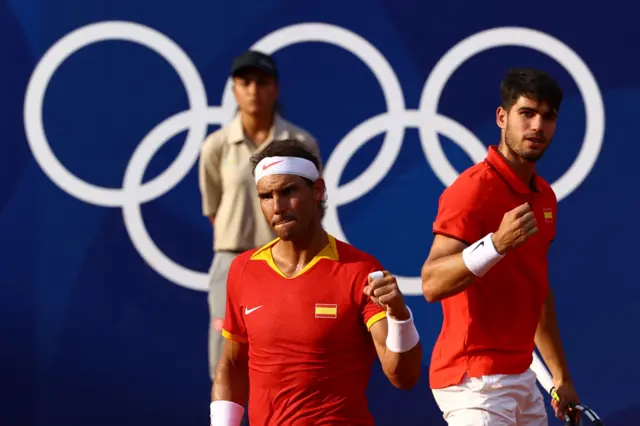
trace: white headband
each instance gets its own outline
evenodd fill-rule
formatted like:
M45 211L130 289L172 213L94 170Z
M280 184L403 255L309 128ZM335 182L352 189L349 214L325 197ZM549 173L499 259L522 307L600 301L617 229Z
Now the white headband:
M314 181L318 180L319 174L318 170L312 161L297 157L277 157L267 157L261 160L257 165L255 169L255 181L256 183L265 176L281 174L297 175Z

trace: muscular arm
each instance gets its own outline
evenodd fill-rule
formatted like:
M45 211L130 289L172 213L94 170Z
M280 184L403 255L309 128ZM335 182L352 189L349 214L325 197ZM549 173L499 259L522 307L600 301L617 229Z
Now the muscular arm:
M428 302L432 303L450 297L463 291L470 286L476 277L467 267L463 261L462 252L468 245L463 242L436 233L430 253L422 268L421 272L423 293Z
M548 295L543 306L542 315L535 334L535 343L551 373L556 387L561 383L570 383L571 379L568 370L567 363L562 345L554 304L554 297L550 288Z
M388 323L386 319L382 319L371 326L370 330L378 356L382 366L383 371L391 383L398 388L407 390L413 388L418 382L421 372L422 349L420 342L407 352L401 353L396 353L388 349L386 345L386 341L388 328Z
M221 358L217 368L212 391L212 401L222 400L234 402L242 406L246 404L249 392L248 365L248 344L242 343L231 340L226 340Z

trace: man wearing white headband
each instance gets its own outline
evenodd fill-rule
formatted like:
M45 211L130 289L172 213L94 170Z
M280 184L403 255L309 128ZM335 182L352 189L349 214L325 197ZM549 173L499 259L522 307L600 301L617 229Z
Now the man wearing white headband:
M366 393L371 369L377 352L384 372L393 385L402 389L413 388L420 376L422 350L410 310L406 305L394 277L386 271L374 257L332 237L323 230L321 223L324 211L325 185L318 171L318 159L298 141L276 141L252 158L256 183L262 211L279 238L261 248L243 253L233 261L228 278L227 306L223 334L227 339L217 371L211 405L211 425L216 426L237 426L244 412L243 406L249 400L249 421L252 426L326 424L374 425L367 406Z

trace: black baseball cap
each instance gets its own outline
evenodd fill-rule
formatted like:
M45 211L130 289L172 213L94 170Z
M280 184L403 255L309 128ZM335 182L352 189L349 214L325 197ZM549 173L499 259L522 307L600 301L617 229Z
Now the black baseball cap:
M245 69L252 68L260 70L277 79L278 75L276 64L274 59L269 55L256 51L246 51L235 58L232 63L231 72L232 76Z

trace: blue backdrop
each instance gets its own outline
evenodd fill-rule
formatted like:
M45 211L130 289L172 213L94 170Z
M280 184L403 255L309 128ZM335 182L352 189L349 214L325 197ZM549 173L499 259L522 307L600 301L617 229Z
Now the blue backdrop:
M211 260L211 227L201 215L195 163L203 136L231 117L235 107L226 85L231 57L253 45L274 54L281 70L285 116L318 137L326 166L330 208L325 225L332 233L373 254L399 276L423 337L425 373L419 387L407 393L393 389L376 367L370 388L371 408L380 425L444 424L428 389L427 364L441 324L441 309L416 294L419 270L431 244L431 228L440 192L462 170L481 158L499 136L495 123L499 81L509 66L543 67L557 77L566 92L556 136L539 169L559 195L558 234L552 253L551 272L566 349L579 394L611 425L635 424L640 413L638 328L640 321L635 248L640 201L632 172L640 154L637 138L638 61L634 48L640 35L637 6L613 0L590 9L582 2L493 4L463 0L447 3L371 0L309 2L262 0L248 2L141 0L0 0L0 173L0 310L2 322L0 421L1 425L206 425L208 421L207 310L204 277Z

